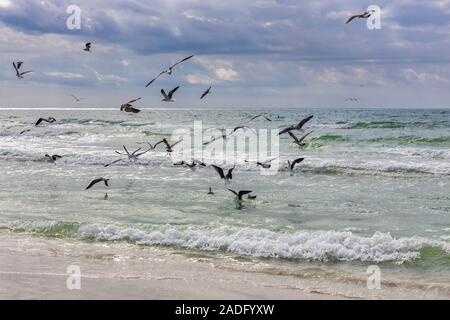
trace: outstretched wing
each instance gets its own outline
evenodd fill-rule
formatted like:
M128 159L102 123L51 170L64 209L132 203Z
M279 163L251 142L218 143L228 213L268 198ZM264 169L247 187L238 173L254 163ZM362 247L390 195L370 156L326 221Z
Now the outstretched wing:
M346 22L346 24L347 24L356 18L360 16L361 15L353 15L355 16L351 16Z
M207 95L210 93L211 86L205 91L204 91L200 98L201 99L202 99Z
M12 63L15 70L17 74L19 74L18 69L18 68L15 63L14 61L13 63Z
M98 178L93 180L92 179L91 183L87 186L85 190L88 190L89 189L96 184L101 181L102 181L102 178Z
M238 197L238 193L235 191L231 189L227 189L234 194Z
M241 190L243 191L239 191L238 196L239 199L243 198L241 197L243 196L252 192L253 191L247 190Z
M155 78L148 83L145 87L148 87L150 85L158 78L163 74L167 72L166 71L162 71L162 72L158 74Z
M165 99L170 99L170 97L165 93L164 89L161 89L161 93Z
M20 73L21 76L29 73L32 73L34 71L27 71Z
M108 164L104 165L104 167L108 167L112 165L121 161L123 160L121 159L117 159L119 160L116 160Z
M295 166L295 165L303 161L305 159L303 158L299 158L295 160L290 164L292 170Z
M173 95L179 88L179 86L178 86L173 89L168 93L168 97L171 99Z
M192 56L189 56L179 61L170 67L171 68L173 68L177 65L183 62L192 58L193 56L194 58L194 55L190 55Z
M139 97L139 98L131 100L125 104L133 104L135 102L140 100L141 99L143 98L141 97Z
M39 118L35 124L35 126L38 126L42 121L46 121L47 120L43 118Z
M221 179L225 179L225 177L223 169L215 165L211 165L219 175L220 175Z
M300 121L297 126L298 129L301 129L305 123L306 124L309 121L315 116L312 115L310 116L305 118Z
M300 144L300 140L291 132L288 132L288 133L294 140L296 144Z

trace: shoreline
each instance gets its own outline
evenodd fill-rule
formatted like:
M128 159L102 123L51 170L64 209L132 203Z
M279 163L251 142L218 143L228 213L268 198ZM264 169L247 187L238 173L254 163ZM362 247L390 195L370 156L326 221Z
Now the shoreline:
M151 247L142 247L124 243L84 242L68 239L47 238L33 235L8 232L0 232L0 299L176 299L248 299L274 300L281 299L295 300L326 299L450 299L450 295L437 289L411 288L404 286L388 284L379 290L368 290L365 281L348 281L319 277L297 277L289 275L263 273L253 270L236 269L225 267L215 258L191 257L184 256L163 249ZM79 266L81 273L80 290L68 290L66 283L69 276L66 269L70 266Z

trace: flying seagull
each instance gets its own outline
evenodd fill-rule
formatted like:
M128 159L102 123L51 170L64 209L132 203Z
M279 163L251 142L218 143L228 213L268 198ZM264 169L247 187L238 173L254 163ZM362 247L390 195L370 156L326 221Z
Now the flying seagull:
M89 42L85 44L85 48L83 50L87 52L91 52L89 53L93 52L91 50L91 42Z
M145 86L148 87L150 85L158 78L162 75L165 74L171 75L174 67L183 62L192 58L195 55L191 55L179 61L173 65L168 68L168 69L161 72L152 80Z
M259 114L251 118L248 122L250 122L260 117L262 117L266 119L266 120L270 122L273 121L269 118L263 113L261 114Z
M120 110L122 111L134 113L139 113L141 110L138 109L133 107L132 104L141 99L143 98L141 97L139 97L139 98L131 100L121 105Z
M14 62L13 61L13 66L15 70L17 78L19 79L23 79L23 75L33 72L34 71L27 71L21 72L20 69L23 63L23 62L20 61L16 63Z
M186 166L193 171L195 171L196 170L198 166L206 167L206 164L198 160L193 160L191 163L183 161L173 164L176 165L184 165Z
M259 162L259 161L256 162L257 166L261 166L262 168L267 169L271 168L271 162L277 158L272 158L274 159L267 160L263 162ZM245 162L250 163L250 161L245 160Z
M105 186L109 186L108 181L111 179L107 179L102 177L98 177L91 181L89 185L87 186L85 190L87 190L94 186L96 184L100 182L104 182Z
M229 184L231 182L232 178L232 171L233 171L235 167L233 166L231 169L230 168L225 176L224 171L221 167L215 165L211 165L220 176L225 182L225 184Z
M39 118L37 122L36 121L35 126L37 126L43 122L52 123L56 121L56 119L52 117L47 117L49 118Z
M312 115L308 117L303 119L296 125L292 125L286 128L281 130L279 133L279 135L281 135L288 132L295 130L301 130L304 125L313 118L313 115Z
M231 189L227 189L234 194L235 194L237 200L240 201L241 201L243 196L252 192L253 191L247 190L242 190L237 192Z
M120 152L118 151L114 151L118 154L121 155L125 155L127 156L129 161L135 162L138 158L140 156L146 153L152 149L146 150L148 151L139 152L142 148L142 147L137 149L131 153L129 152L125 146L124 144L123 147L125 151L125 153ZM107 167L119 162L123 160L122 159L118 159L108 164L104 165L104 167Z
M302 147L306 145L303 141L314 131L311 131L305 134L301 137L299 138L292 133L293 132L288 132L289 135L294 139L293 143L294 143L300 147Z
M211 187L209 187L209 190L208 195L214 195L214 192L213 192Z
M200 100L202 99L209 94L210 94L211 90L211 85L207 90L203 92L200 98Z
M366 19L370 17L375 11L376 10L372 10L370 11L366 11L360 14L357 14L350 17L346 22L346 24L347 24L356 18L361 19Z
M179 86L178 86L173 89L167 94L166 93L163 88L162 90L161 88L161 94L163 95L164 99L162 99L162 101L167 102L174 102L175 100L176 99L172 99L173 94L178 90Z
M291 163L289 159L288 162L288 163L291 174L290 172L290 174L292 177L294 173L294 169L295 165L303 161L305 159L303 158L299 158L295 160Z
M85 100L85 98L79 98L72 94L70 96L74 98L76 102L78 102L82 100Z
M49 154L45 154L45 156L49 162L55 164L56 166L56 160L60 159L61 158L63 157L59 155L52 155L50 156Z
M171 145L167 140L165 137L164 139L156 144L155 145L154 147L156 147L158 144L163 143L166 145L166 151L169 153L173 152L173 147L182 141L183 141L182 139L176 142Z

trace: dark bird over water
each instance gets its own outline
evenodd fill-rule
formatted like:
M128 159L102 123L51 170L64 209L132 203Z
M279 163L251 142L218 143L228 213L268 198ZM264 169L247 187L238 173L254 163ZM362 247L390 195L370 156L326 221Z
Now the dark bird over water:
M52 123L56 122L56 119L52 117L47 117L49 118L39 118L37 122L36 121L35 126L37 126L43 122Z
M303 141L314 131L310 131L302 136L301 138L296 138L298 137L293 134L295 133L289 132L287 133L292 137L294 141L292 142L294 143L300 147L302 147L306 145Z
M208 195L213 195L216 193L213 192L211 187L209 187L209 190Z
M89 185L87 186L85 190L87 190L94 186L96 184L100 182L104 182L105 186L109 186L108 181L111 179L107 179L102 177L98 177L91 181Z
M251 118L248 122L250 122L260 117L262 117L266 119L266 120L270 122L273 121L269 118L263 113L261 114L259 114Z
M141 110L138 109L133 107L132 104L142 99L142 97L139 97L139 98L131 100L121 105L120 110L122 111L134 113L139 113Z
M162 90L161 88L161 94L162 94L164 98L163 97L162 101L167 102L173 102L176 100L172 98L174 93L179 89L179 86L178 86L173 89L167 94L166 93L163 88Z
M161 143L164 143L166 146L166 151L169 153L173 152L173 147L179 143L183 141L182 139L172 144L169 143L165 137L163 140L157 143L156 143L154 147L155 147Z
M203 92L200 98L201 101L206 95L207 97L208 93L209 95L211 91L211 85L207 90Z
M232 179L232 173L235 167L230 168L225 176L224 171L221 167L215 165L211 165L224 181L226 185L227 184L230 183Z
M257 166L261 166L262 168L267 169L271 168L271 162L277 158L275 158L261 162L257 161L258 162L255 162ZM250 163L250 161L245 160L245 162Z
M289 127L282 129L279 133L279 135L281 135L288 132L295 130L301 130L304 125L313 118L313 115L310 116L301 120L298 124L289 126Z
M237 200L242 200L242 197L247 194L251 193L253 191L247 190L242 190L238 192L235 191L231 189L227 189L234 194L235 194Z
M179 61L168 68L168 69L161 72L152 80L145 86L147 87L150 85L157 79L162 75L165 74L171 75L173 71L173 68L179 64L192 58L195 55L191 55Z
M304 158L299 158L295 160L291 163L288 159L288 163L291 174L291 177L294 173L294 168L296 164L298 164L304 160Z
M56 160L60 159L61 158L63 157L59 155L54 155L50 156L49 154L45 154L45 156L49 162L55 164L56 166Z

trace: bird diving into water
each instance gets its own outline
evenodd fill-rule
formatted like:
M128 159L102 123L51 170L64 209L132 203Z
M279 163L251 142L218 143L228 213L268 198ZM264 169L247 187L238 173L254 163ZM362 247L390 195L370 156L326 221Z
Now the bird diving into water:
M173 71L173 68L179 64L192 58L195 55L191 55L177 62L168 68L168 69L161 72L152 80L145 86L147 87L150 85L157 79L162 75L165 74L171 75Z

